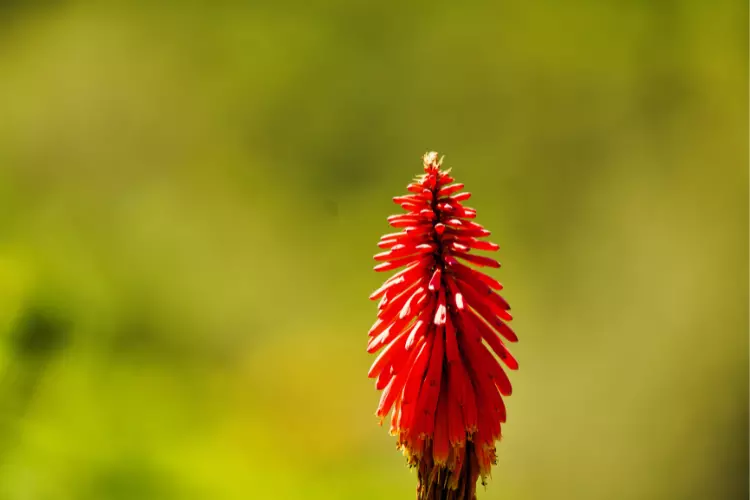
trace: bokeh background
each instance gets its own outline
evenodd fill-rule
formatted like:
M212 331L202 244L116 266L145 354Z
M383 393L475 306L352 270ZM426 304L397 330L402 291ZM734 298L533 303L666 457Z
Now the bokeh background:
M521 342L513 349L520 361L496 469L480 499L747 499L748 477L748 336L747 1L404 2L163 2L0 1L0 499L412 499L416 479L373 414L379 397L366 373L372 358L363 351L376 306L366 298L384 277L371 271L377 240L397 207L390 202L421 169L421 154L434 149L446 155L445 163L473 193L479 221L493 231L504 267L492 275L504 282Z

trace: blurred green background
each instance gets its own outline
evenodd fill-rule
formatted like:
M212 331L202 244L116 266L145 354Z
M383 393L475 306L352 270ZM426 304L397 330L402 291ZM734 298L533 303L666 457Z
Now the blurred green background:
M379 397L366 373L373 358L363 351L376 308L366 297L385 277L371 271L376 242L397 207L390 202L421 169L421 154L436 149L473 194L479 221L493 232L504 267L493 274L504 283L521 341L513 350L520 361L496 469L481 499L747 499L748 381L747 2L731 1L415 2L178 2L166 1L0 2L0 499L412 499L416 479L373 414Z

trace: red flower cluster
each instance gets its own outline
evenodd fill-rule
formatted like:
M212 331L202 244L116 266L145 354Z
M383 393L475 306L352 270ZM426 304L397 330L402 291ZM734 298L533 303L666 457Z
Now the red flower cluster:
M408 185L409 195L393 198L407 213L388 217L388 223L402 231L383 236L378 246L386 251L376 255L376 271L389 271L405 267L386 281L370 298L380 300L377 320L369 332L368 353L380 351L367 376L377 379L376 386L382 393L376 415L383 421L392 410L391 429L410 464L418 469L417 499L474 499L478 477L485 479L496 460L495 442L501 437L501 425L507 418L502 396L511 395L511 384L498 358L513 371L519 366L500 338L514 343L518 338L505 322L512 320L508 303L495 292L503 287L494 279L466 265L497 268L499 262L477 254L473 250L497 251L498 245L479 239L491 233L473 221L476 211L461 204L471 196L445 171L440 170L442 161L434 151L424 156L424 174Z

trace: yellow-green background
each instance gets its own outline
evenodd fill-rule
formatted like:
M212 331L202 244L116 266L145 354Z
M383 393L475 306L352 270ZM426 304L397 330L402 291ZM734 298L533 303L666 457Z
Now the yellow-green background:
M0 2L0 500L81 499L412 499L416 479L373 414L379 397L366 373L372 358L363 351L376 308L366 297L384 277L371 271L375 243L396 207L390 201L421 168L420 156L430 148L446 154L445 164L473 193L479 221L492 231L505 267L492 274L504 282L521 342L513 350L520 361L496 469L481 499L746 499L748 416L747 4L743 1L678 1L330 2L27 1Z

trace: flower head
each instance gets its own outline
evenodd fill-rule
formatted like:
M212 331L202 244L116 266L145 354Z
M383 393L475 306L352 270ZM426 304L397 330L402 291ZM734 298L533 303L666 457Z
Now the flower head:
M511 320L508 303L495 292L503 289L498 281L470 266L499 268L498 262L475 251L497 251L498 245L482 239L491 233L473 221L477 211L462 204L470 195L441 167L442 161L434 151L424 155L424 173L407 186L408 195L393 198L407 212L388 217L388 223L400 231L383 236L377 245L385 251L374 256L379 263L374 270L384 272L402 268L369 297L380 300L377 318L369 333L368 353L380 351L368 374L382 393L376 415L383 421L391 412L390 429L411 466L418 469L417 499L474 499L478 477L485 479L496 460L495 442L501 438L501 425L507 418L502 396L511 395L511 385L499 359L512 371L519 366L503 341L516 342L517 336L505 323Z

